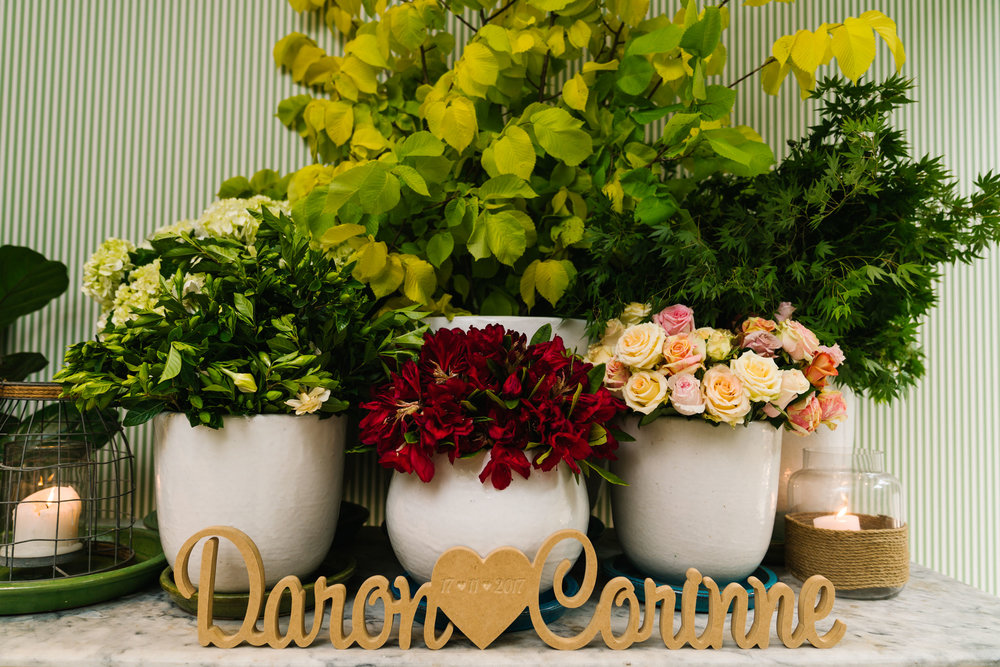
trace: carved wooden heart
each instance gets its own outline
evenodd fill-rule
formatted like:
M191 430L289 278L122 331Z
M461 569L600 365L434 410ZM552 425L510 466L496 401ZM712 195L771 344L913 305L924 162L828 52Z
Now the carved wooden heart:
M456 547L445 552L436 563L431 578L431 597L449 620L479 648L484 649L506 630L531 601L531 595L537 595L532 564L524 554L514 548L506 547L492 551L484 561L476 552L464 547Z

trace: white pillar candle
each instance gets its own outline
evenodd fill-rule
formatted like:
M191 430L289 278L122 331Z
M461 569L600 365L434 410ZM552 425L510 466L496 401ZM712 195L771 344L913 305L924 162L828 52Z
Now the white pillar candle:
M846 507L840 510L836 515L827 515L814 518L813 523L815 528L819 528L837 530L860 531L860 524L858 515L846 514Z
M20 501L14 511L14 545L12 553L3 554L13 558L42 558L74 552L82 548L82 544L77 540L82 503L78 494L72 487L64 486L43 489L28 496Z

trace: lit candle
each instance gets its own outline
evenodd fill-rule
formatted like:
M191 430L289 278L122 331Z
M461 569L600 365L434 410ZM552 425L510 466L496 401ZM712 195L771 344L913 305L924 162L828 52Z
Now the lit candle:
M82 548L82 544L77 540L79 528L79 519L82 509L80 497L71 486L52 487L35 492L20 501L14 511L14 543L13 553L3 554L13 558L42 558L74 552Z
M848 508L844 507L835 515L828 515L817 517L813 520L814 527L819 528L837 530L860 531L859 517L855 515L846 514Z

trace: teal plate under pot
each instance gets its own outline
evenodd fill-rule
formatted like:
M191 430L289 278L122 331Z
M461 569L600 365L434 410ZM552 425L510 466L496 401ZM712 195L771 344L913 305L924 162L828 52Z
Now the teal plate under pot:
M132 528L132 549L135 555L124 566L96 573L62 578L19 581L0 580L0 615L7 615L48 612L74 608L106 601L134 592L153 582L166 563L157 533L139 528ZM0 579L6 579L5 570L0 570Z
M625 577L635 586L635 594L640 601L645 602L645 592L644 583L646 578L624 554L619 554L608 559L603 560L601 566L604 574L611 578L621 576ZM769 590L778 580L776 574L770 569L761 565L750 575L760 580L764 586L765 590ZM699 586L696 605L696 612L701 613L707 613L709 609L708 589ZM683 586L660 581L653 579L657 586L669 585L676 592L675 603L675 610L681 610ZM754 588L749 584L748 578L736 582L746 590L748 595L748 610L753 609L755 599Z

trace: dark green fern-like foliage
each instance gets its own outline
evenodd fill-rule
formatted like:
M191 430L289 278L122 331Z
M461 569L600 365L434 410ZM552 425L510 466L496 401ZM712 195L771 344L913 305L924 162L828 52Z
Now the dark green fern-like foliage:
M790 143L791 154L772 172L752 178L716 176L696 184L679 179L674 185L684 208L669 220L649 226L607 208L592 224L590 260L580 274L576 296L598 324L616 315L628 301L652 301L655 307L681 301L693 307L700 323L726 326L750 314L769 316L781 301L791 301L798 309L795 317L813 329L825 343L839 342L848 357L840 377L846 384L877 399L891 400L924 375L918 327L936 301L935 288L944 266L956 262L970 263L1000 239L1000 177L989 172L976 180L977 193L964 198L939 157L912 158L903 133L889 125L891 111L908 102L910 82L896 76L884 82L855 85L831 78L818 85L816 96L822 98L821 119L802 140Z

